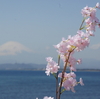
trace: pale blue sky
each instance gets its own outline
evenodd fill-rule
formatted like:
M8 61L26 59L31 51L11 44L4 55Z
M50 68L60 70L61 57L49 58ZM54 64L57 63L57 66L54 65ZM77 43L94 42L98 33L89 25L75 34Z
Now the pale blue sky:
M82 18L81 13L81 9L87 5L93 7L94 7L97 2L99 2L99 0L49 0L0 0L0 46L1 50L0 55L0 63L16 63L14 62L21 63L36 63L41 64L41 63L45 64L46 63L45 58L49 56L54 57L55 62L56 61L57 55L56 50L53 46L61 41L62 37L65 37L67 40L68 35L75 35L81 23ZM99 40L100 34L100 29L96 29L98 30L95 33L95 37L91 37L91 42L90 47L86 48L85 50L81 52L76 54L76 58L80 58L87 60L100 60L100 38ZM93 45L97 45L99 49L91 49L92 44ZM98 18L100 19L100 10L98 10L97 13ZM9 48L9 50L6 49ZM20 49L18 48L21 47Z

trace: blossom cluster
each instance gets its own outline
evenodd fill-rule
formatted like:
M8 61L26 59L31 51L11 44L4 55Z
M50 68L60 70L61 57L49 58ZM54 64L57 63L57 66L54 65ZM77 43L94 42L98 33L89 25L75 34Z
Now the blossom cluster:
M62 85L67 91L72 90L70 91L75 92L74 87L79 83L82 85L84 85L82 78L81 77L79 82L77 82L76 78L76 74L74 72L66 73L65 71L64 75L63 84ZM62 73L59 73L58 77L62 78Z
M46 96L42 99L53 99L55 98L51 97Z
M54 97L50 97L46 96L42 99L54 99ZM36 99L38 99L37 97Z
M94 8L90 7L87 6L83 8L81 12L84 18L85 17L89 17L85 20L86 24L86 28L88 28L85 30L90 31L95 31L95 27L97 24L100 28L100 23L98 18L96 16L96 8L99 8L100 10L100 4L98 2Z
M61 82L60 82L58 87L59 87L57 91L60 91L60 92L57 92L57 94L61 94L61 91L60 89L63 87L65 88L63 89L68 91L71 90L73 92L75 92L74 87L79 84L84 85L82 78L81 77L78 83L76 79L76 74L73 72L76 71L76 67L75 66L76 64L80 64L82 60L81 59L77 59L73 57L73 55L76 51L78 52L83 50L87 47L89 46L90 42L90 36L94 36L95 28L97 25L100 29L100 22L98 18L97 19L96 14L97 8L100 9L100 5L98 2L95 7L87 7L89 6L84 7L81 11L81 13L84 18L80 27L78 31L77 30L77 34L73 36L69 35L68 38L69 39L62 38L62 41L56 45L53 46L57 49L58 54L63 61L64 65L64 67L62 73L60 73L58 72L60 67L59 65L58 67L58 63L54 62L52 57L47 57L46 60L48 63L46 67L46 69L45 73L50 76L50 72L52 74L56 74L56 79L58 76L61 80ZM47 97L47 96L42 99L55 99L52 97ZM70 71L69 73L66 72L66 68L69 67ZM85 32L81 30L85 29ZM56 98L59 99L61 98Z
M46 59L48 63L46 67L46 72L44 72L48 75L50 75L50 73L53 74L53 73L57 73L59 68L60 68L56 62L52 60L54 58L50 57L47 57Z

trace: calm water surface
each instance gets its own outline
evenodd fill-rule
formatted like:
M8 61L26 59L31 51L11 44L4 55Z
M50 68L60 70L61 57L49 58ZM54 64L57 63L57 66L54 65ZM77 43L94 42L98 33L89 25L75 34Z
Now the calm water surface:
M43 99L44 96L50 96L54 97L55 95L55 78L52 76L45 76L47 75L43 72L45 71L5 71L1 70L0 73L0 99L36 99L37 96L39 99ZM82 86L79 85L75 87L76 93L73 93L69 91L66 91L62 94L61 99L100 99L100 72L76 72L77 76L77 80L78 79L81 77L83 78L84 82L84 83L86 85Z

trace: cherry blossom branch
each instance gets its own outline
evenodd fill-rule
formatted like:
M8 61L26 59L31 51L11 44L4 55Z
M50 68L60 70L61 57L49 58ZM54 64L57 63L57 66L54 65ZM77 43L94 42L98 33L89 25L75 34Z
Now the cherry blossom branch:
M98 18L96 16L96 8L100 9L100 5L98 2L95 7L89 7L87 6L85 7L81 10L82 16L85 18L83 19L78 31L77 30L77 34L73 36L68 36L68 39L64 39L64 37L61 42L56 45L55 44L55 48L57 48L57 51L59 55L58 59L58 63L54 62L52 57L50 57L46 58L46 59L48 63L46 67L46 69L45 73L49 76L51 75L49 74L53 74L56 79L56 99L60 99L61 94L66 90L68 91L71 90L73 92L75 92L74 87L78 84L84 85L82 78L81 77L78 83L76 79L76 74L73 72L76 71L76 66L75 68L76 63L81 63L81 60L80 59L76 60L73 56L73 54L74 50L79 52L80 51L84 50L88 46L90 42L90 38L89 37L94 35L93 32L95 31L95 27L98 26L100 29L100 22ZM64 67L62 71L63 72L58 74L58 71L60 67L59 64L60 66L60 56L61 58L62 59L64 63ZM69 65L70 71L70 73L66 73L66 70ZM52 97L47 97L47 96L42 99L55 99ZM58 85L59 81L58 83L58 77L61 78L60 81L60 85ZM82 29L84 29L85 27L86 31L87 32L83 32ZM83 27L84 21L86 25L84 26ZM64 87L64 90L62 90L62 87Z

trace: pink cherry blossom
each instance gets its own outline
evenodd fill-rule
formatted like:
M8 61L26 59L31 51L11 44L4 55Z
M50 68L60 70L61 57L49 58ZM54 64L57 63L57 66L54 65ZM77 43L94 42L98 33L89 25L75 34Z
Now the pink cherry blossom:
M85 19L85 21L87 26L91 23L92 19L90 18L89 18Z
M70 72L70 77L76 78L76 74L74 72Z
M81 37L85 36L85 33L83 31L79 30L78 29L77 33L79 37Z
M50 97L46 96L42 99L54 99L54 97Z
M73 57L71 55L68 61L68 62L70 66L74 66L77 62L77 60Z
M87 6L85 7L81 10L81 12L83 16L83 17L87 17L90 16L90 12L91 8Z
M42 99L54 99L54 97L50 97L46 96ZM36 99L38 99L37 97Z
M98 2L96 5L97 6L95 7L100 9L100 4Z
M74 72L66 73L65 71L64 75L64 79L65 77L66 79L71 77L76 78L76 74ZM60 73L59 72L58 77L62 78L62 73Z
M90 36L94 36L93 31L86 31L87 36L89 37Z
M70 49L70 45L67 43L70 43L66 40L62 40L59 44L55 45L54 47L58 49L57 51L59 54L63 54L63 55L67 54L68 50Z
M77 64L81 64L82 63L82 59L78 59L77 62Z
M76 67L74 66L70 66L70 71L76 71Z
M86 30L89 31L95 31L95 26L98 25L98 27L100 23L98 18L96 16L96 8L100 8L100 4L98 3L97 2L96 7L91 8L93 7L87 7L89 6L84 7L81 12L84 17L88 17L89 18L85 19L86 25Z
M78 83L76 80L76 74L74 72L66 73L65 71L64 75L63 84L62 85L67 91L72 90L70 91L75 92L74 88ZM78 82L82 85L84 85L83 82L82 78L80 78L80 82ZM58 77L62 78L62 73L60 73L59 72Z
M96 10L97 9L93 8L92 9L90 12L90 16L93 21L96 17Z
M46 67L46 71L44 72L48 75L50 75L51 72L53 75L53 73L57 73L59 68L60 68L56 62L52 60L52 57L47 57L46 59L48 63Z
M46 60L47 62L51 62L53 58L51 57L47 57Z
M94 17L89 16L91 17L85 20L86 24L86 28L88 28L85 30L91 31L95 31L96 24L97 25L100 23L98 18L94 16Z
M83 87L84 84L82 79L81 77L79 82Z
M58 77L62 78L62 73L60 73L59 72ZM67 78L67 73L65 71L64 76L64 78Z
M75 48L77 51L81 51L82 50L89 45L89 41L90 41L88 37L85 36L88 35L83 32L81 30L79 34L79 31L77 35L76 33L76 35L71 37L70 35L67 40L64 40L59 43L60 44L55 45L56 49L57 47L57 51L60 55L64 55L64 56L68 54L68 52L74 51ZM81 33L82 33L82 34L81 35Z
M63 86L67 91L72 90L72 92L76 92L74 90L74 88L77 84L77 83L76 79L75 79L71 77L69 78L63 82Z
M87 28L88 31L95 31L96 22L95 24L95 22L91 22Z

